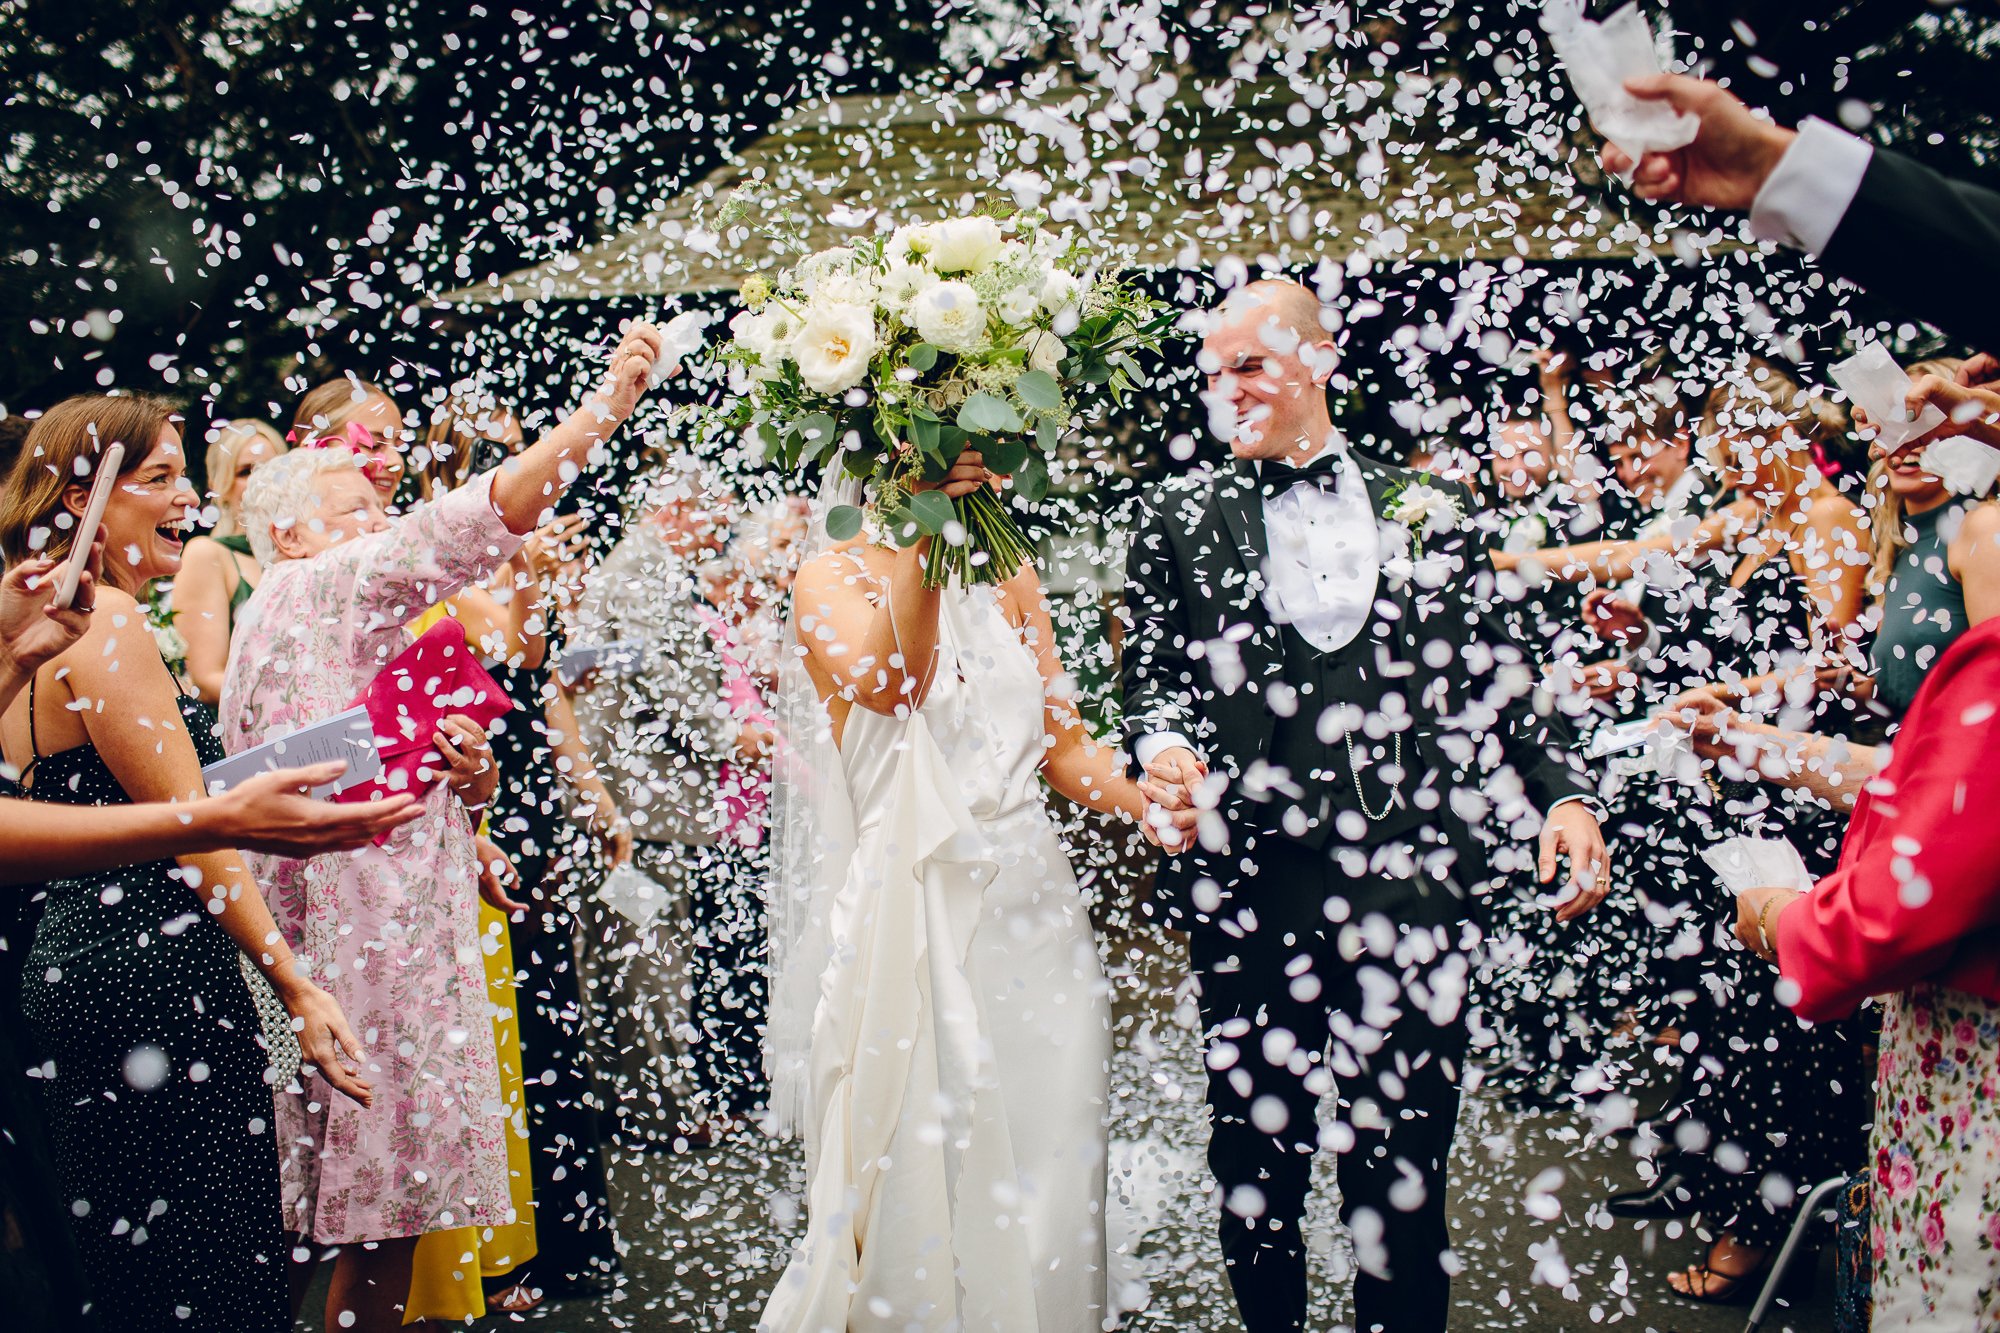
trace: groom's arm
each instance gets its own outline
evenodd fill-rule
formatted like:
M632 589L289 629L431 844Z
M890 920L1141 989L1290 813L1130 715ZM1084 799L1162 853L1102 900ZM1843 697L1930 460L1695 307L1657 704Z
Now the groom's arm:
M1170 491L1153 490L1141 495L1139 518L1127 553L1123 614L1127 630L1121 660L1125 744L1131 776L1141 777L1145 763L1172 745L1183 745L1199 754L1192 739L1197 720L1194 665L1187 651L1191 636L1177 555L1168 536L1167 516L1176 498Z

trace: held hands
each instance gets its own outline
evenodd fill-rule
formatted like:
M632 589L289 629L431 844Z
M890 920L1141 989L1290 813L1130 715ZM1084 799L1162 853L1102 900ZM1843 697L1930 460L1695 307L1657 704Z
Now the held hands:
M1745 890L1737 895L1737 913L1734 929L1735 936L1745 948L1772 963L1776 963L1776 941L1778 921L1785 908L1802 896L1797 890L1781 887L1761 887Z
M224 846L296 859L359 848L424 813L417 798L404 792L381 800L344 804L314 799L307 792L335 780L347 768L346 761L337 760L302 768L270 771L246 780L212 799Z
M1555 877L1559 856L1567 856L1570 867L1569 881L1574 893L1556 906L1555 917L1558 922L1568 922L1592 910L1608 893L1608 854L1601 829L1595 815L1580 801L1568 801L1556 807L1545 819L1540 838L1538 869L1540 883L1549 884Z
M1185 850L1192 841L1203 804L1203 794L1197 789L1208 774L1206 766L1190 751L1183 747L1172 747L1158 754L1146 768L1146 777L1137 785L1149 803L1141 828L1148 841L1173 855Z
M482 811L491 801L497 789L498 773L490 748L486 732L469 718L461 714L449 714L431 740L446 764L446 778L470 814Z
M1992 387L1982 387L1983 382L1966 383L1966 370L1973 364L1968 362L1952 380L1929 374L1915 376L1906 397L1906 409L1912 420L1928 406L1935 406L1947 416L1946 424L1904 443L1898 454L1923 447L1935 439L1952 435L1968 436L1991 448L2000 449L2000 394ZM1857 419L1863 419L1865 414L1857 412Z
M1797 133L1756 117L1738 98L1715 83L1675 73L1630 78L1624 87L1637 98L1667 102L1674 110L1695 115L1701 124L1693 143L1672 152L1647 153L1637 162L1607 142L1602 155L1605 169L1620 177L1630 174L1631 188L1644 199L1735 210L1747 210Z

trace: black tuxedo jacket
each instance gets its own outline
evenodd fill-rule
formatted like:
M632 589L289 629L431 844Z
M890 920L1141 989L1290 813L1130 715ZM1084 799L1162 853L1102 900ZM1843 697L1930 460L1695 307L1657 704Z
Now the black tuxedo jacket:
M1218 475L1177 478L1147 493L1129 553L1125 594L1127 633L1121 666L1128 754L1145 735L1174 730L1190 738L1230 784L1220 809L1234 849L1260 811L1242 779L1269 750L1277 722L1265 689L1281 673L1285 649L1262 599L1267 542L1258 477L1251 463L1235 460ZM1464 526L1426 541L1423 555L1451 560L1452 576L1431 589L1383 572L1377 595L1377 613L1395 625L1397 656L1409 672L1405 696L1417 758L1406 791L1429 783L1447 795L1438 824L1458 854L1458 888L1468 890L1488 877L1482 843L1469 836L1449 796L1475 793L1504 765L1543 812L1561 797L1595 795L1574 753L1571 731L1559 713L1536 710L1538 667L1483 603L1493 584L1476 533ZM1235 880L1234 854L1199 847L1164 859L1154 894L1159 905L1186 925L1188 890L1204 875L1226 886ZM1468 515L1473 501L1463 486L1356 455L1379 522L1389 492L1415 481L1453 494Z
M1945 176L1904 156L1876 147L1856 195L1820 258L1823 266L1944 329L1978 349L2000 353L2000 311L1991 294L2000 283L2000 193Z

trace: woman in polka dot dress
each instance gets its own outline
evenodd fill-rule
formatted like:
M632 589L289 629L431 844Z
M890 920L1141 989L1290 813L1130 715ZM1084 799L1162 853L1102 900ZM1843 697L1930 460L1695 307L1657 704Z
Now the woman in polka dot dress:
M99 1327L131 1333L170 1329L242 1333L289 1328L277 1150L260 1022L240 965L245 945L291 1011L308 1058L334 1065L333 1041L359 1050L343 1016L325 992L298 977L255 883L232 852L171 859L53 883L24 970L20 1002L42 1079L51 1150ZM200 765L222 757L214 736L183 722L182 696L154 644L134 593L178 568L178 528L194 500L183 479L180 439L166 406L143 398L92 398L60 403L37 422L0 500L0 548L14 561L34 547L63 548L75 523L55 523L57 513L79 510L100 442L124 441L127 462L104 516L106 570L87 637L37 672L0 722L5 756L34 800L88 806L183 798L200 794ZM337 1076L351 1091L366 1092L343 1068Z

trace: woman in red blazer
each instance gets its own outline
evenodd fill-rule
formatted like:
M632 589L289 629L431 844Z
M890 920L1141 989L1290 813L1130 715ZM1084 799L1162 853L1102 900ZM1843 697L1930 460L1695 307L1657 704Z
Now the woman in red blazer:
M1920 689L1893 744L1892 758L1859 797L1837 870L1807 894L1767 887L1739 894L1737 936L1781 969L1780 996L1800 1017L1819 1022L1846 1016L1865 997L1886 994L1874 1134L1873 1242L1876 1327L2000 1327L2000 619L1970 629L1943 655Z

